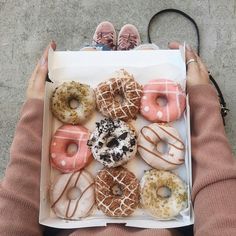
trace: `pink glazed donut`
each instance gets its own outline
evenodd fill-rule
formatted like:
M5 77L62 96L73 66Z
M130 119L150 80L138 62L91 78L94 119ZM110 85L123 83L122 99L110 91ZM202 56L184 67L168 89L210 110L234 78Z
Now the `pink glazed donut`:
M177 82L165 79L160 79L156 80L151 81L143 87L143 95L141 99L141 104L140 111L143 116L148 120L152 122L170 122L179 119L181 115L185 109L186 103L186 96L180 85ZM162 98L166 100L166 104L162 106L158 103L157 99Z
M83 168L89 163L92 159L91 153L87 145L87 142L90 135L89 131L85 127L78 125L64 125L58 128L53 137L51 142L50 151L51 163L53 167L59 170L64 173L74 172Z

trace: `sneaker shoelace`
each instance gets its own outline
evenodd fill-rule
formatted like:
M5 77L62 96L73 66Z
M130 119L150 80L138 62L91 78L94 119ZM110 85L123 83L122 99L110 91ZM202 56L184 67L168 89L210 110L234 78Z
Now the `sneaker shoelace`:
M132 49L137 46L137 36L132 34L122 34L124 35L120 35L118 43L118 46L120 50L127 50Z
M98 34L97 32L96 38L97 39L93 41L97 44L101 44L106 45L110 48L113 49L115 49L116 44L115 46L114 43L114 33L112 32L99 32Z

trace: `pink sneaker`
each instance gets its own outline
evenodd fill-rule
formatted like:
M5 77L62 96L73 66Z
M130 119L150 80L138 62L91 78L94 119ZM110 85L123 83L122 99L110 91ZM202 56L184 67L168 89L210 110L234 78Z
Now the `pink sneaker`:
M97 26L97 27L94 34L93 39L92 45L95 46L100 45L104 45L113 50L117 49L116 48L116 32L114 27L110 22L106 21L102 22Z
M139 45L140 45L141 42L139 33L137 29L134 25L130 24L125 24L121 29L118 36L118 41L117 50L129 50L134 48Z

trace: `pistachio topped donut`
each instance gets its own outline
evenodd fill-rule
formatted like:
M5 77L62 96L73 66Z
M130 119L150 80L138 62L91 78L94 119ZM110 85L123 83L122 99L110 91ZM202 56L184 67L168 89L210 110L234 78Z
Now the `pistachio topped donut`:
M95 108L95 97L93 89L88 85L79 83L79 82L72 81L70 82L65 82L55 89L52 96L51 101L51 109L53 114L61 121L65 123L74 124L83 123L91 114Z
M108 80L99 84L95 90L97 107L101 113L105 116L113 119L117 118L126 121L135 118L139 110L142 93L142 87L135 81L134 77L124 70L119 70L115 76Z
M110 167L116 167L125 163L129 161L136 154L137 148L137 144L135 132L123 121L118 119L113 120L108 118L106 118L98 123L96 123L96 129L92 133L88 142L88 146L90 146L93 155L96 160L100 162L105 166Z
M187 192L186 185L178 176L171 172L167 171L152 169L153 170L146 171L140 182L141 190L141 203L144 209L145 209L152 215L160 219L172 219L175 217L183 210L187 207L187 201L188 197Z

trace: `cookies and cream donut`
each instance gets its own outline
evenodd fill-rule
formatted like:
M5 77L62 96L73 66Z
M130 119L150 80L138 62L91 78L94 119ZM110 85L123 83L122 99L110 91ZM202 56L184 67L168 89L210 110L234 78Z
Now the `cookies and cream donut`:
M78 220L82 217L85 217L89 215L95 204L94 185L94 181L92 177L87 171L83 170L81 171L67 174L63 174L57 177L54 183L51 187L51 207L57 216L64 219L74 220Z
M137 148L136 136L134 131L123 121L118 119L113 120L108 118L105 118L96 124L96 129L92 133L88 142L88 145L91 149L94 158L105 166L110 167L115 167L123 164L130 160L136 154Z
M112 217L125 217L131 215L137 207L139 203L139 182L133 173L122 167L117 167L115 168L105 168L99 171L95 179L95 187L96 203L99 210L103 211L105 215Z
M50 160L53 167L59 170L64 173L74 172L83 168L90 163L92 159L92 155L90 150L87 145L87 142L89 138L90 134L89 130L83 126L77 125L63 125L57 129L55 133L52 138L50 148Z
M172 219L175 217L183 210L187 207L187 199L188 201L186 186L184 182L176 175L168 171L152 169L153 170L146 171L140 182L141 192L141 203L144 209L146 209L151 215L160 219Z
M135 118L139 110L140 105L140 101L142 94L142 87L134 79L134 77L124 70L119 70L116 75L110 79L106 81L99 84L95 90L97 107L104 116L109 117L113 119L118 118L125 121Z
M177 130L173 127L167 125L163 125L155 123L143 127L140 131L138 138L138 152L145 162L146 162L151 166L157 169L161 169L170 170L177 168L184 163L185 146Z
M93 89L88 85L79 83L79 82L72 81L70 82L65 82L55 89L52 96L51 101L51 109L53 114L61 121L65 123L74 124L82 123L87 120L87 119L91 114L95 108L95 97Z
M185 109L186 103L186 96L180 85L176 82L171 80L163 79L159 79L155 80L149 81L149 83L143 86L143 95L141 99L141 104L140 111L143 116L148 120L152 122L170 122L179 119ZM162 101L157 101L158 99L162 99Z

